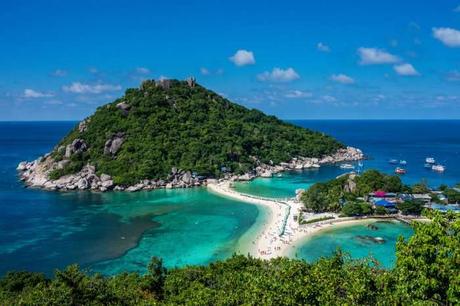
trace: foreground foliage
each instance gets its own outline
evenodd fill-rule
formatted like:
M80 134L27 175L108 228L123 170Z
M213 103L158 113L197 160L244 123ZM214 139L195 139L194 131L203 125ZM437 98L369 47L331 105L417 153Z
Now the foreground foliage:
M265 261L243 256L235 256L223 262L217 262L204 267L191 266L167 271L159 259L153 258L146 274L125 273L110 277L84 274L77 266L71 266L64 270L56 272L54 279L48 279L39 273L19 272L9 273L0 280L0 299L3 305L179 305L339 305L451 305L460 303L460 220L453 214L442 215L438 213L432 216L432 222L415 224L415 234L407 241L400 239L397 244L397 263L393 270L380 269L370 261L351 261L339 251L332 257L310 264L300 260L281 258Z
M278 163L287 161L296 156L317 157L335 152L344 146L329 136L286 123L272 116L268 116L257 110L249 109L234 103L199 85L189 87L185 81L167 80L167 85L160 86L153 81L145 81L140 88L128 89L123 97L109 104L100 107L87 121L85 130L80 131L78 126L62 140L53 153L56 160L62 159L65 150L57 148L70 144L76 139L83 139L89 148L86 152L73 155L70 161L64 168L53 171L51 175L54 180L63 175L77 172L88 162L96 166L98 174L105 173L113 176L115 184L133 184L142 179L165 179L173 167L192 171L204 176L220 176L223 169L236 173L248 172L255 166L257 159L264 163ZM104 145L114 135L123 135L123 143L115 155L104 154ZM118 103L124 103L129 110L118 109Z

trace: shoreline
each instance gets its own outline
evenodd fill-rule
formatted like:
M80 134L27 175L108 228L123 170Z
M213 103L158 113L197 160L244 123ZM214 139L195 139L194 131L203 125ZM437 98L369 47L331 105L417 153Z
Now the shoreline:
M188 188L213 184L220 181L250 181L258 177L263 177L268 178L277 173L293 170L301 170L313 168L319 168L325 164L334 164L361 160L365 158L361 150L353 147L346 147L339 150L332 154L323 156L321 158L295 157L288 162L283 162L278 165L260 163L258 160L252 171L241 175L237 175L231 172L223 173L223 177L219 179L197 176L189 170L180 169L173 167L167 179L144 179L133 185L119 185L115 183L111 175L102 173L98 176L96 166L87 163L79 172L62 176L56 179L49 178L50 170L64 169L66 163L63 161L56 162L49 153L32 161L23 161L19 163L16 169L20 180L24 183L25 187L29 187L52 191L68 191L89 190L98 192L117 191L121 191L134 192L144 190L148 190L182 188Z
M381 220L393 220L407 223L413 220L422 221L426 219L400 215L390 216L348 217L339 218L337 213L321 213L317 214L311 213L306 221L324 217L334 217L332 219L301 225L293 218L297 211L303 206L300 202L294 200L284 201L253 196L241 193L231 188L229 180L224 182L208 184L208 190L222 196L229 197L244 202L266 208L268 211L268 220L262 221L262 227L256 231L255 237L246 237L243 239L246 243L240 244L238 252L245 254L248 253L256 258L267 259L284 256L293 257L292 252L301 244L324 230L369 223Z

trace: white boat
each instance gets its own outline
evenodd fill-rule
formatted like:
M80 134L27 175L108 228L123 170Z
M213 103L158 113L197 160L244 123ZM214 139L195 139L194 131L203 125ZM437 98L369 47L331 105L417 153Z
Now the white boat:
M340 167L342 169L354 169L355 167L351 164L341 164Z
M407 171L403 168L398 167L395 169L395 173L398 174L405 174L406 172Z
M435 164L436 162L434 158L432 157L427 157L425 160L426 163L431 164Z
M399 163L401 165L406 165L407 163L407 161L405 160L400 160Z
M433 171L439 172L443 172L445 171L445 167L442 165L433 165L432 168Z

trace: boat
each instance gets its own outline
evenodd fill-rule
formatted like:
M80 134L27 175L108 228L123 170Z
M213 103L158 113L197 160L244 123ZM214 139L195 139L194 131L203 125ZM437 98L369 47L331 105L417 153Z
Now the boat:
M441 172L441 173L445 171L445 167L442 165L437 164L439 165L434 165L432 166L432 170L437 172Z
M403 168L398 167L395 169L395 173L398 174L405 174L406 172L407 171Z
M425 168L430 169L432 168L432 164L428 163L425 163L424 166Z
M405 160L400 160L399 163L401 165L406 165L407 163L407 161Z
M427 157L425 160L426 163L431 164L435 164L436 162L434 158L432 157Z
M351 164L347 164L348 163L344 164L341 164L340 167L342 169L352 169L356 168Z
M390 159L389 162L391 164L398 164L398 160L396 159Z

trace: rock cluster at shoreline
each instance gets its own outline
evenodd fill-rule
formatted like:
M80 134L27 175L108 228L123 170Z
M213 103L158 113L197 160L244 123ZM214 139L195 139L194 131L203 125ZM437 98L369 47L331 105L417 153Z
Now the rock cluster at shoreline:
M19 172L20 178L27 186L58 191L87 190L99 191L103 192L111 190L133 192L143 190L151 190L165 188L187 188L197 186L206 185L208 181L215 181L197 176L190 171L172 168L171 172L165 180L159 179L154 180L146 179L132 186L127 186L115 185L111 176L107 174L103 174L97 175L95 166L89 164L83 167L78 173L65 175L55 180L50 179L49 175L52 170L64 167L65 160L57 162L48 154L31 162L24 161L20 163L17 168ZM354 161L363 159L364 156L361 150L351 147L345 149L341 149L335 154L321 158L307 158L301 157L292 159L289 163L282 163L279 165L271 165L261 164L256 167L253 172L238 176L230 173L225 174L224 180L237 181L246 181L254 179L256 177L270 177L277 173L292 170L299 170L311 168L318 168L323 164L328 164L346 161ZM62 149L70 156L75 153L86 149L86 144L76 139L73 143ZM122 138L122 135L115 135L114 139ZM113 148L109 148L109 152Z
M256 177L264 177L268 178L273 176L275 174L286 171L320 168L323 164L333 164L348 161L356 161L364 159L364 155L361 150L353 147L347 147L347 148L338 150L335 154L323 157L324 158L314 158L302 157L294 158L288 163L281 163L278 165L272 165L262 164L256 167L254 172L238 176L233 176L229 179L240 181L248 181L253 179Z

